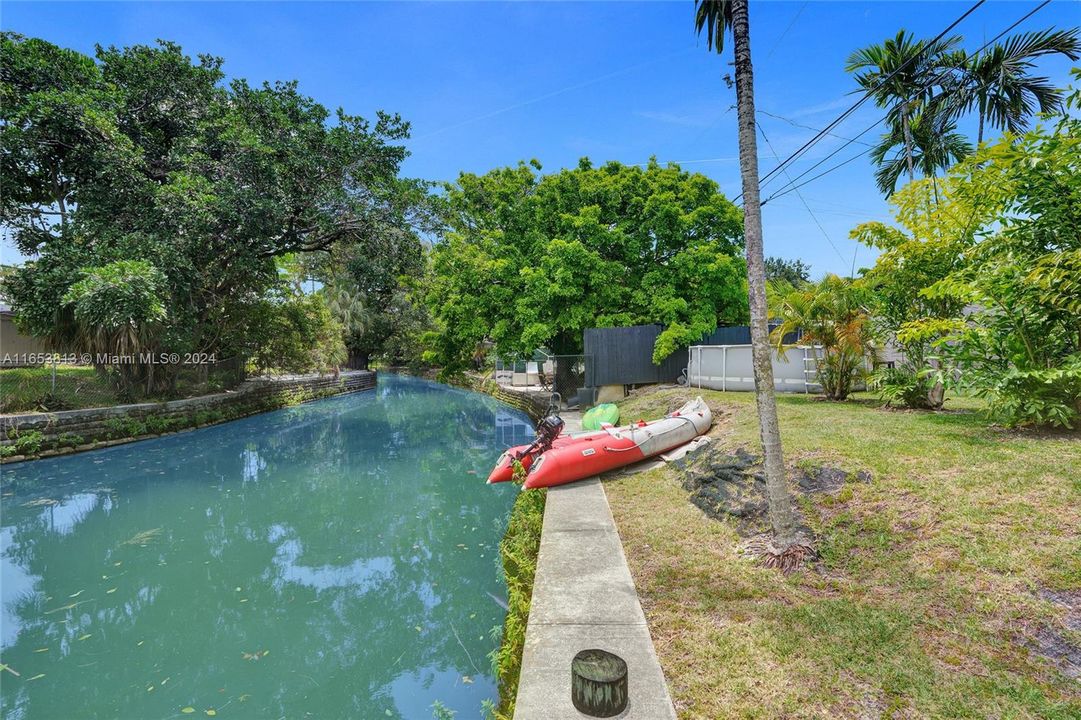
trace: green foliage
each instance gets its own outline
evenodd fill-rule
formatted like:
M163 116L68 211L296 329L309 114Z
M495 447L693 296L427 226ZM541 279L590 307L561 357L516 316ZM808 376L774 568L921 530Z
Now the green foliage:
M41 451L44 440L44 436L41 431L35 430L24 432L13 429L13 431L9 431L9 439L13 441L13 445L9 446L15 449L9 454L24 455L35 455Z
M541 176L538 162L497 169L482 176L465 173L447 189L448 233L431 253L432 278L424 293L436 326L427 336L429 359L452 371L468 367L479 344L490 338L501 355L525 355L544 345L557 354L580 353L582 329L658 322L666 326L654 349L655 362L712 329L720 321L736 323L746 319L747 307L743 263L737 256L742 246L741 215L709 178L652 162L645 169L612 162L596 169L585 159L576 168Z
M767 281L773 283L782 283L792 288L798 288L810 281L810 266L798 259L790 260L777 257L767 257L764 261Z
M315 263L315 274L323 280L328 304L343 328L350 367L367 369L370 359L377 358L395 364L420 366L421 336L431 328L430 317L421 298L427 265L424 249L417 232L400 230L383 234L373 243L339 243L332 252ZM427 195L427 186L400 184L399 189L408 202L407 207L398 209L402 228L412 223L429 231L436 231L441 227L433 218L436 200Z
M934 409L931 394L941 373L930 366L916 371L910 366L889 368L885 367L874 372L870 379L869 387L877 393L887 406L896 405L919 409Z
M86 327L101 326L111 331L127 326L159 322L165 319L166 312L160 296L165 280L164 275L152 265L143 261L118 261L101 267L82 270L83 278L71 286L62 299L65 304L72 306L75 320Z
M323 295L317 294L288 296L279 301L265 301L262 315L261 338L254 352L253 361L257 368L264 371L272 369L288 372L303 372L311 369L330 370L345 361L345 348L343 343L341 327L331 314Z
M501 555L508 593L508 611L503 625L501 645L490 655L499 685L500 695L499 706L490 712L494 720L508 720L513 717L521 667L522 655L540 544L546 495L544 490L532 490L519 493L511 512L506 533L500 545Z
M95 366L119 379L121 396L132 397L144 388L147 393L153 391L154 369L150 364L121 361L119 356L139 356L157 351L161 325L168 318L162 298L166 283L164 274L150 263L136 260L120 260L103 266L81 270L81 279L73 283L61 299L61 315L71 317L67 328L57 329L67 347L92 353Z
M111 439L118 439L138 437L147 434L147 426L145 422L133 416L124 416L108 419L105 423L107 434Z
M897 223L868 222L856 227L851 234L853 238L879 251L875 266L863 278L873 291L870 299L874 329L880 337L899 346L904 358L898 372L886 373L875 381L883 399L892 404L901 403L914 408L939 408L943 400L943 386L936 381L940 367L933 344L955 330L959 316L966 303L952 297L930 297L922 291L965 265L964 253L977 242L977 232L1001 211L1004 201L999 193L976 192L958 177L948 175L938 180L920 180L909 184L890 197ZM906 390L926 386L928 395L924 398Z
M58 447L74 447L84 444L84 438L76 433L66 432L58 434L56 441Z
M821 346L821 355L816 354L816 375L825 395L831 400L845 400L851 391L853 385L865 372L866 359L872 348L872 337L867 306L870 296L862 283L828 274L822 281L803 290L794 290L785 297L778 307L781 323L773 330L772 339L780 353L784 352L783 337L789 333L801 331L800 343L813 346Z
M1030 76L1036 58L1057 53L1076 61L1081 50L1077 29L1021 33L971 56L959 48L961 36L952 36L933 41L918 40L905 30L879 44L874 44L853 52L845 66L863 90L869 92L878 106L886 110L888 129L870 155L877 166L876 179L879 189L890 197L902 175L907 173L911 182L918 170L927 179L973 153L973 145L957 130L956 119L975 111L978 121L977 143L983 142L985 125L1022 133L1035 113L1060 113L1064 104L1062 91L1054 87L1047 78Z
M22 330L62 345L74 341L80 328L75 314L64 309L68 300L106 296L107 276L89 282L82 269L120 268L113 263L143 263L158 269L151 301L148 282L134 288L137 313L161 326L155 340L165 352L250 356L254 349L246 330L280 283L277 257L349 245L356 255L380 259L386 238L412 233L413 207L426 193L426 185L397 178L409 126L398 117L380 112L373 122L339 111L335 114L299 92L296 83L268 83L256 88L239 78L226 83L221 59L203 55L195 62L173 43L97 49L96 59L12 33L0 35L0 184L0 219L21 251L34 258L4 283ZM83 317L104 313L109 306L96 302ZM119 316L134 308L117 306ZM159 375L176 371L159 367Z
M1064 115L1022 136L1008 135L952 169L942 184L948 192L934 209L912 207L910 218L921 227L919 239L893 235L898 241L885 252L871 275L887 293L896 292L898 299L918 295L912 306L936 308L936 312L895 312L892 318L899 340L907 347L934 347L963 386L988 399L991 413L1006 424L1076 426L1081 418L1081 386L1078 381L1078 359L1081 354L1081 168L1081 120ZM865 226L856 233L889 236L886 228ZM1072 90L1066 104L1076 106L1081 96ZM902 269L899 279L890 277L898 266ZM935 261L920 265L929 256Z

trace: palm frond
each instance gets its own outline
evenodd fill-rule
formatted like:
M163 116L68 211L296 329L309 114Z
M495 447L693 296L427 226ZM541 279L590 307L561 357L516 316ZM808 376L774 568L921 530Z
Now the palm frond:
M730 0L696 0L695 21L695 28L696 34L701 35L704 29L706 31L707 49L714 49L720 54L723 50L724 36L732 24L732 4Z

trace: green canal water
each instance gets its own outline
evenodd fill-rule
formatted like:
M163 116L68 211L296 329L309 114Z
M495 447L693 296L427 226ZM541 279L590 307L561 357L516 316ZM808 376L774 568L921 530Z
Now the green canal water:
M497 646L504 591L497 550L517 488L485 485L486 474L503 448L528 441L532 426L524 415L484 396L413 378L382 376L375 391L315 402L205 429L74 456L13 465L2 469L2 584L0 713L5 719L134 718L432 718L435 702L457 712L456 719L483 717L483 703L497 695L487 654Z

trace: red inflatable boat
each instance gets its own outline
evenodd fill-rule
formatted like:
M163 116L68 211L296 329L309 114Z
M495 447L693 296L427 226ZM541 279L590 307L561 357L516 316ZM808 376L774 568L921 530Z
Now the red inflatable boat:
M525 489L555 486L586 478L648 458L687 443L708 430L712 421L711 412L703 400L699 397L659 420L590 432L559 435L543 443L512 448L502 455L489 477L489 483L510 480L516 457L528 471L524 485Z

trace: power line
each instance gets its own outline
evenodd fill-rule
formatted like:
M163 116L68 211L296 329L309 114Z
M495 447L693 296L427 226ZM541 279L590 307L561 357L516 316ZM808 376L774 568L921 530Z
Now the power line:
M799 8L788 24L773 45L766 57L767 62L768 61L801 15L808 4L809 0L806 0Z
M872 148L862 151L851 157L801 183L795 184L800 179L821 165L881 123L881 118L870 126L820 160L788 183L772 194L761 203L763 205L772 200L796 190L870 152ZM1027 20L1049 4L1052 0L1044 0L1040 4L981 46L973 55L977 55ZM951 70L947 70L936 77L931 84L935 85L949 74Z
M843 263L847 260L841 253L808 204L801 193L797 193L798 197L812 219L824 236L831 247ZM779 156L773 146L760 123L756 119L756 125L764 140L778 161L780 160ZM787 169L783 173L788 176Z
M588 87L612 78L616 77L666 61L675 57L692 52L696 48L686 48L682 50L664 55L598 76L591 79L549 92L533 98L513 104L427 132L412 138L414 142L420 141L441 133L484 120L515 110L544 101L563 94Z
M756 109L756 112L785 122L795 127L821 132L822 131L818 128L798 122L792 119L764 110ZM849 138L831 132L827 135L842 140L849 140ZM872 144L861 141L856 141L869 147L873 147Z
M904 70L924 52L940 40L983 4L987 0L978 0L974 4L931 41L925 45L924 49L912 56L884 78L875 86L862 95L858 100L798 149L758 181L760 187L767 183L770 179L808 151L812 147L865 103L878 89L882 87L895 76ZM742 192L736 199L742 198Z

